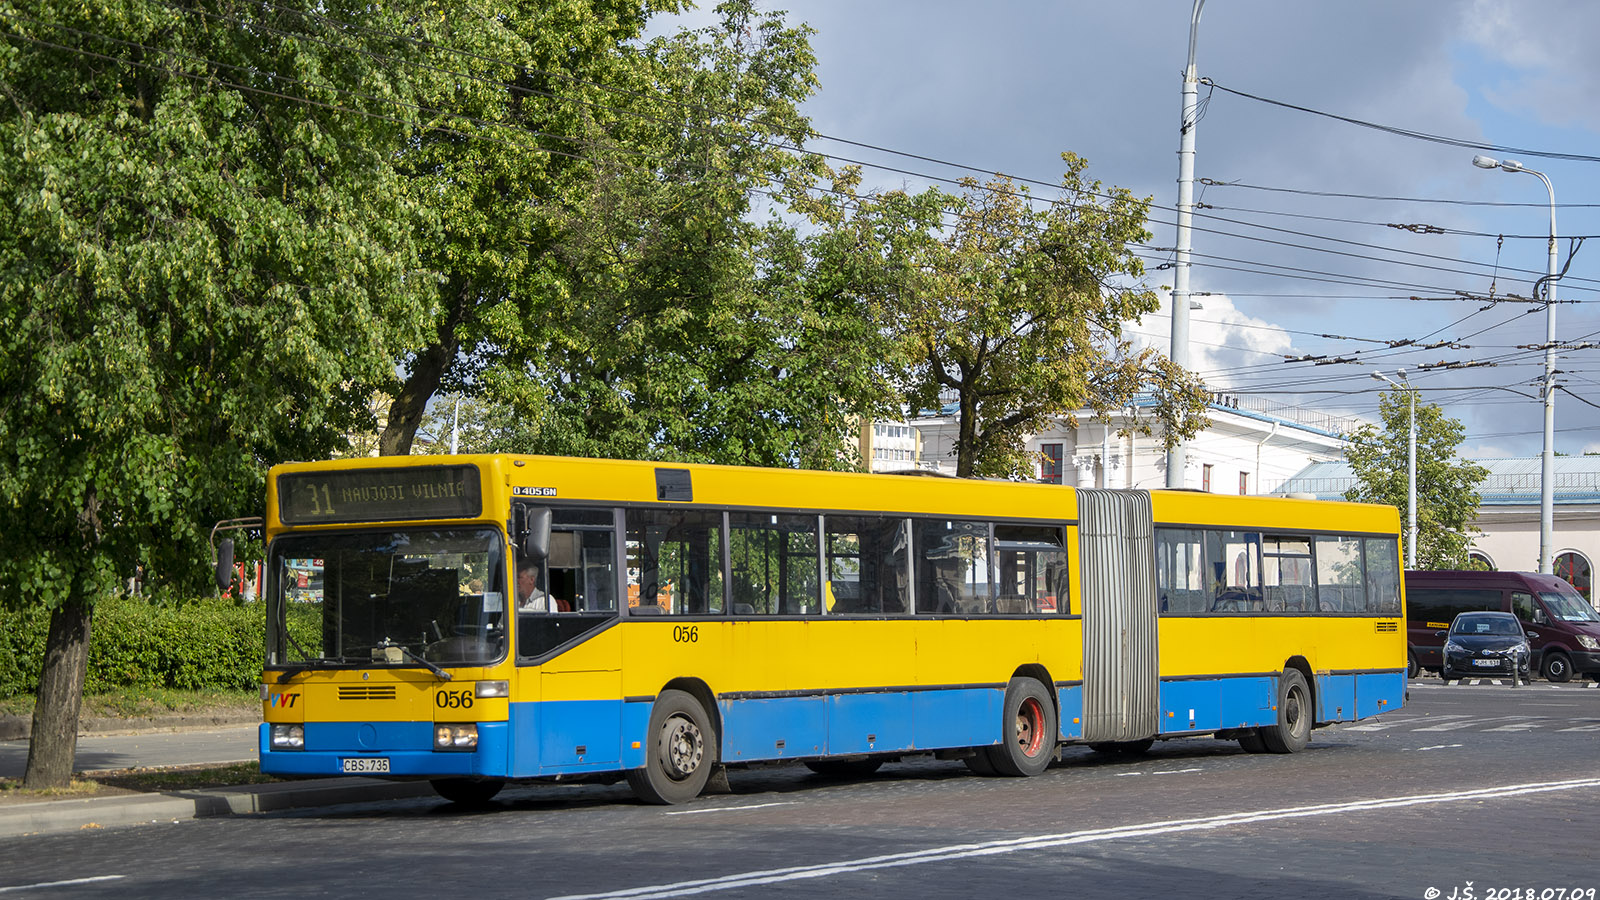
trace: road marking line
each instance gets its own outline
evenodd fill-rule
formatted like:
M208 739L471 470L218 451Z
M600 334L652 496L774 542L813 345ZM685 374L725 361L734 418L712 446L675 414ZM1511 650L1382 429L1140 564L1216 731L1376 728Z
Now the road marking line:
M1557 782L1531 783L1436 794L1414 795L1229 814L1196 819L1183 819L970 844L964 844L813 865L754 871L713 878L628 888L608 892L561 896L550 900L656 900L731 889L756 887L875 870L1133 838L1216 829L1272 821L1474 800L1482 800L1578 789L1600 789L1600 777Z
M1449 745L1437 745L1426 747L1417 748L1418 751L1426 751L1442 749L1451 749L1463 747L1465 745L1459 744L1451 744Z
M1508 720L1540 718L1531 716L1500 716L1481 719L1471 719L1467 721L1447 723L1439 725L1414 729L1417 732L1449 731L1482 725L1492 722Z
M1485 733L1492 732L1520 732L1541 727L1543 727L1544 723L1519 723L1500 726L1495 728L1485 729Z
M78 885L116 880L128 877L124 875L108 875L82 878L60 881L0 887L0 893L21 891Z
M788 805L792 805L792 802L775 802L732 807L720 807L669 812L664 815L681 815L740 811Z

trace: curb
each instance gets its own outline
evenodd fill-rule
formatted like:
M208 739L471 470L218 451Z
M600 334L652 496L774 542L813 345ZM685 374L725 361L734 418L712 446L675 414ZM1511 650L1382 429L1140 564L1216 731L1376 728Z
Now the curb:
M322 780L101 798L69 799L0 807L0 837L66 833L112 827L183 821L189 819L262 813L302 808L405 799L433 795L432 787L427 781L405 782L360 778L337 778Z

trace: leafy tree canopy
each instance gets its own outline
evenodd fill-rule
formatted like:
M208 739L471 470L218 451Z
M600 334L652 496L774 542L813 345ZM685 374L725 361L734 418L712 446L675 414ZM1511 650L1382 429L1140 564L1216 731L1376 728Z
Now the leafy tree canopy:
M1487 475L1487 469L1454 456L1465 435L1460 421L1446 417L1437 405L1418 402L1417 391L1387 391L1379 397L1383 428L1368 423L1347 436L1346 456L1358 482L1344 496L1351 501L1389 504L1399 509L1403 524L1408 521L1409 496L1408 454L1412 404L1415 403L1417 437L1416 452L1417 540L1416 555L1412 555L1408 535L1403 536L1407 565L1420 569L1465 569L1467 562L1480 498L1478 487Z
M935 409L952 396L958 410L957 475L1018 476L1034 469L1024 452L1024 436L1084 408L1103 416L1140 393L1153 393L1168 443L1194 435L1206 422L1204 385L1154 350L1137 351L1120 336L1124 324L1158 308L1157 295L1139 284L1143 265L1128 245L1150 239L1144 225L1148 201L1085 178L1086 161L1068 152L1059 198L1040 207L1024 188L1001 176L985 184L968 178L956 196L934 188L915 196L897 191L861 196L856 173L847 170L834 183L832 198L812 202L808 210L830 232L816 241L819 274L865 297L874 313L872 321L892 340L879 357L911 410Z
M408 99L416 93L396 59L406 46L267 3L170 5L146 0L83 3L38 0L22 7L0 2L0 329L0 602L55 608L36 716L29 785L59 784L68 776L91 605L139 568L153 581L197 585L205 581L206 530L212 521L259 507L265 463L327 455L362 413L357 385L385 380L400 349L419 340L431 302L411 238L427 217L394 173L393 160L409 131L403 115L374 116L351 109L356 94ZM402 14L334 1L317 7L331 15L398 30Z

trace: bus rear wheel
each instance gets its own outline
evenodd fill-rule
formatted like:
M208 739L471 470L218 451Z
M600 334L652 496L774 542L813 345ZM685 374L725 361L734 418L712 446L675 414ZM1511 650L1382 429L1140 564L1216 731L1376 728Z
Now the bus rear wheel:
M1015 777L1033 776L1043 773L1054 758L1058 735L1057 721L1053 703L1042 685L1032 678L1017 678L1009 684L1005 695L1002 726L1002 742L998 745L987 748L988 761L998 775Z
M1308 744L1314 713L1309 689L1303 676L1299 670L1291 668L1285 670L1280 679L1278 705L1278 721L1276 725L1261 727L1259 734L1267 750L1273 753L1293 753L1304 749Z
M1267 747L1259 729L1247 729L1240 733L1237 739L1240 746L1245 752L1258 754L1267 752Z
M699 702L690 694L675 690L665 690L658 697L652 710L647 738L646 764L642 769L628 770L626 778L635 795L644 802L663 805L685 803L701 793L717 763L717 740L706 713Z
M448 801L465 806L480 806L487 803L500 792L505 783L500 780L478 780L463 778L443 778L430 780L430 784L438 795Z

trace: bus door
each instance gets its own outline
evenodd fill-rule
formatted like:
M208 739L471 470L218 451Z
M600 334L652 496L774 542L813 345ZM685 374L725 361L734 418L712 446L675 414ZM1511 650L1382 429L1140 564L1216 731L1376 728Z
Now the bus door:
M518 553L516 634L518 687L513 696L527 712L517 724L518 749L513 767L519 775L615 768L621 756L621 646L614 630L606 631L617 620L620 579L617 558L618 536L615 511L608 509L555 508L552 513L547 557L539 561ZM518 511L512 522L525 522L530 518Z
M1157 650L1157 592L1154 565L1153 511L1149 492L1143 491L1078 489L1080 567L1082 586L1083 696L1083 740L1091 742L1136 741L1155 736L1159 730L1159 676Z

